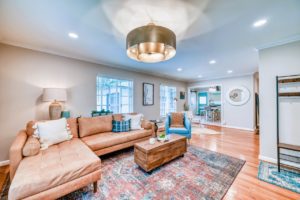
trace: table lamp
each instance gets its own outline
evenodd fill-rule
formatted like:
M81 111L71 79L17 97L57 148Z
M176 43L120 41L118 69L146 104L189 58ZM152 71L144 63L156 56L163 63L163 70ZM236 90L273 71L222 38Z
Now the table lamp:
M43 93L43 101L48 102L52 102L49 107L49 115L51 120L58 119L61 117L62 107L62 105L58 102L63 102L67 100L67 94L66 89L60 88L44 88Z

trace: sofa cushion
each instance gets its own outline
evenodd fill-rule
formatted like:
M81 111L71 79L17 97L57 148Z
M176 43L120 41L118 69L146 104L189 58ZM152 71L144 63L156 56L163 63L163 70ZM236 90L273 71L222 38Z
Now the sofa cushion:
M123 119L123 114L113 114L113 120L118 121L122 121Z
M40 143L38 139L32 136L28 137L26 142L22 150L22 152L23 156L27 157L28 156L33 156L38 154L40 150Z
M78 138L78 127L77 118L68 118L67 120L68 126L73 136L73 138Z
M112 130L112 116L110 115L106 115L108 116L102 116L86 118L80 118L78 119L79 129L79 133L80 137L90 136L91 135L99 133L107 132L111 132Z
M171 133L184 134L189 132L189 130L183 127L179 128L171 128L173 127L169 128L169 132Z
M20 163L10 187L9 192L9 199L21 199L38 193L57 186L78 178L100 169L100 160L80 139L76 138L71 140L52 146L45 150L40 151L39 155L24 158Z
M109 132L103 133L90 136L82 138L82 141L85 143L94 151L105 148L124 143L152 135L152 130L134 130L136 131L124 132L117 133Z

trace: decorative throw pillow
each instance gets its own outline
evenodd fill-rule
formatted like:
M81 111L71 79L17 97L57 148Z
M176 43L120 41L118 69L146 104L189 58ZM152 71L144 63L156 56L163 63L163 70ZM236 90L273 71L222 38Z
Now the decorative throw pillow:
M22 150L23 156L27 157L28 156L33 156L38 154L40 150L40 143L38 139L32 136L29 136Z
M130 120L122 121L118 121L114 120L112 121L113 129L112 127L112 132L126 132L130 131L131 125L131 120L129 119Z
M140 130L142 129L141 124L143 116L142 114L138 114L134 115L133 115L128 114L124 115L124 120L129 120L130 118L131 122L131 130Z
M67 125L67 122L65 118L60 118L62 119L48 121L44 122L38 122L32 127L35 129L34 133L34 137L40 138L39 139L39 140L41 144L41 150L46 149L50 146L56 144L72 139L73 136L70 131Z
M171 113L171 125L169 126L178 128L180 127L184 127L184 113Z

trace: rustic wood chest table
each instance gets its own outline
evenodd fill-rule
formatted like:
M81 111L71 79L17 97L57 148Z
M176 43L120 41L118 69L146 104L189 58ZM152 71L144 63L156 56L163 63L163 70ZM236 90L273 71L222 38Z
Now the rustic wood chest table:
M175 134L171 134L170 136L170 140L166 142L162 142L156 141L155 144L150 144L148 140L134 144L134 159L136 163L137 164L143 169L147 172L149 172L158 167L180 156L183 156L184 154L187 150L187 141L186 137Z

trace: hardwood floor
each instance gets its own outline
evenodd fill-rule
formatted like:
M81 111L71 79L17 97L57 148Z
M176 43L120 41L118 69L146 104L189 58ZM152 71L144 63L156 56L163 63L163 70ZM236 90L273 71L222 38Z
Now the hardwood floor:
M0 167L0 192L1 192L7 176L9 175L9 167L7 166L4 166Z
M261 200L277 200L300 199L300 194L295 193L290 191L262 181L257 179L258 166L259 162L258 158L259 152L259 136L254 134L253 132L210 126L205 126L207 127L225 133L218 135L192 135L191 144L197 146L228 155L245 160L247 160L241 171L225 196L223 200L246 200L250 199ZM0 189L1 191L5 176L8 172L8 167L0 167Z
M257 178L259 159L258 160L259 150L259 135L257 135L252 132L239 130L235 129L223 128L212 126L205 126L208 128L223 132L225 134L215 135L193 135L191 142L191 144L197 146L221 153L245 160L247 160L241 171L225 196L223 200L246 200L250 199L261 200L281 200L300 199L300 194L295 193L290 191L268 183L258 180Z

